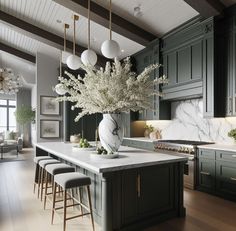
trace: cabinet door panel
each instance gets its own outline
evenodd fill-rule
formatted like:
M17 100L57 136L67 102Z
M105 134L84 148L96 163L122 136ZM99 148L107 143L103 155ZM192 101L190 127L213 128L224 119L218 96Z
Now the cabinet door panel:
M177 82L177 57L176 52L171 52L173 53L168 54L167 59L167 73L166 73L169 80L169 81L168 85L170 86L176 84Z
M216 186L217 192L221 193L227 197L227 196L234 195L235 198L236 194L236 165L231 163L225 162L217 162L216 165Z
M192 44L191 50L192 48L192 78L193 80L198 79L202 79L202 51L203 47L202 40L201 41L193 45Z
M178 65L177 69L178 71L177 82L179 83L183 83L191 80L191 51L190 47L186 47L181 50L178 51L177 60Z
M203 91L204 109L204 116L209 117L214 117L214 41L213 37L209 37L204 40L204 64L203 83Z
M164 210L168 210L173 208L172 194L174 191L174 186L173 165L159 165L159 166L144 168L141 172L140 178L141 184L141 191L139 199L139 212L141 216L143 214L148 215L160 212Z
M123 203L122 201L123 209L123 223L125 224L130 223L137 219L138 210L138 206L137 187L137 171L135 170L128 170L124 172L122 181L124 186L123 189L127 189L126 190L122 192L123 198Z
M199 160L198 177L199 181L199 185L202 189L203 188L208 191L214 191L215 185L215 161L213 160L204 159L200 158Z

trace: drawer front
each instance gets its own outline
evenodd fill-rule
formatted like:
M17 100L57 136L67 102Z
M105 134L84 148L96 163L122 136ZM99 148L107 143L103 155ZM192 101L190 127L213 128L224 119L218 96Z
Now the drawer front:
M207 159L199 159L198 168L198 180L199 186L207 190L212 191L214 190L215 186L215 161Z
M146 142L135 140L126 140L124 139L122 143L122 145L131 147L143 149L148 150L154 150L154 146L152 142Z
M236 196L236 164L229 163L225 162L217 162L216 165L216 187L217 191L221 193L224 196L231 195Z
M236 152L220 151L216 151L216 160L222 161L235 162L236 162Z
M199 158L210 159L215 160L215 151L213 150L204 149L200 149L199 148L198 153Z

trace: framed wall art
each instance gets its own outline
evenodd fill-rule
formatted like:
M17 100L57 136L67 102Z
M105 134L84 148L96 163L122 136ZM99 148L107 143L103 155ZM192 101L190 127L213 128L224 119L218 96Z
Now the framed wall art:
M58 120L40 120L40 138L60 138L60 121Z
M56 97L52 96L40 96L40 114L43 115L56 115L54 116L60 115L60 106L59 102L57 102L55 101Z

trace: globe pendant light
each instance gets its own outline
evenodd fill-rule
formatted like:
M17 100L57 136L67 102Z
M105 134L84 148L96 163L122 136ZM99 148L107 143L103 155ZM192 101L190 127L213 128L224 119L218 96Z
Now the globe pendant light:
M110 1L109 18L109 33L110 39L103 42L102 46L101 47L101 51L103 55L107 58L114 58L118 56L120 52L120 48L118 43L116 41L112 40L112 30L111 30L112 25L112 21L111 4L111 0Z
M86 50L81 54L81 58L82 62L85 66L90 65L94 66L95 65L97 61L97 57L96 53L92 50L90 48L90 0L88 0L88 49Z
M76 56L75 53L75 22L78 21L79 17L78 15L74 15L74 30L73 34L74 32L73 39L73 54L68 57L66 61L67 66L71 69L74 70L76 70L80 68L82 63L81 64L81 60L80 57Z
M59 83L55 86L55 90L57 94L62 95L66 94L67 92L67 91L64 86L63 84ZM62 54L63 54L61 50L60 57L60 72L59 77L62 77L62 64L61 66L62 62L62 56L63 58Z
M66 24L65 22L64 27L64 51L62 51L62 63L66 64L66 62L67 58L72 54L68 52L66 50L66 31L69 27L69 24Z

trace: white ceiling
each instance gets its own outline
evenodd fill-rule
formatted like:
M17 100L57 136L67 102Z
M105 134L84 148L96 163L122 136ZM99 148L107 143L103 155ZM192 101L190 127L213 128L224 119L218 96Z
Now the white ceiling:
M0 9L5 12L17 17L34 25L49 31L62 37L63 37L63 23L69 23L67 24L73 25L72 16L74 12L56 3L51 0L7 0L0 0ZM101 54L100 48L103 41L108 40L109 31L105 28L96 23L92 22L91 25L91 46L97 53ZM113 33L113 38L118 41L121 47L125 52L121 54L121 58L125 57L134 53L142 49L144 47L139 44L128 39L118 34ZM81 15L79 21L76 25L77 27L76 42L81 45L85 47L87 46L87 19ZM32 41L30 43L28 37L24 36L21 39L21 43L24 44L24 49L33 53L41 49L38 44ZM72 26L68 31L68 38L72 41L73 31ZM8 30L2 30L0 36L0 40L3 37L7 38L6 32L9 34ZM19 41L11 37L12 45L17 45ZM58 23L57 20L60 20L62 23Z
M182 0L132 0L126 1L128 0L112 0L112 11L123 17L129 21L154 34L159 37L185 22L199 14L192 8L186 3ZM134 7L138 6L139 4L143 15L140 18L134 17ZM109 1L107 0L92 0L95 2L107 8Z

